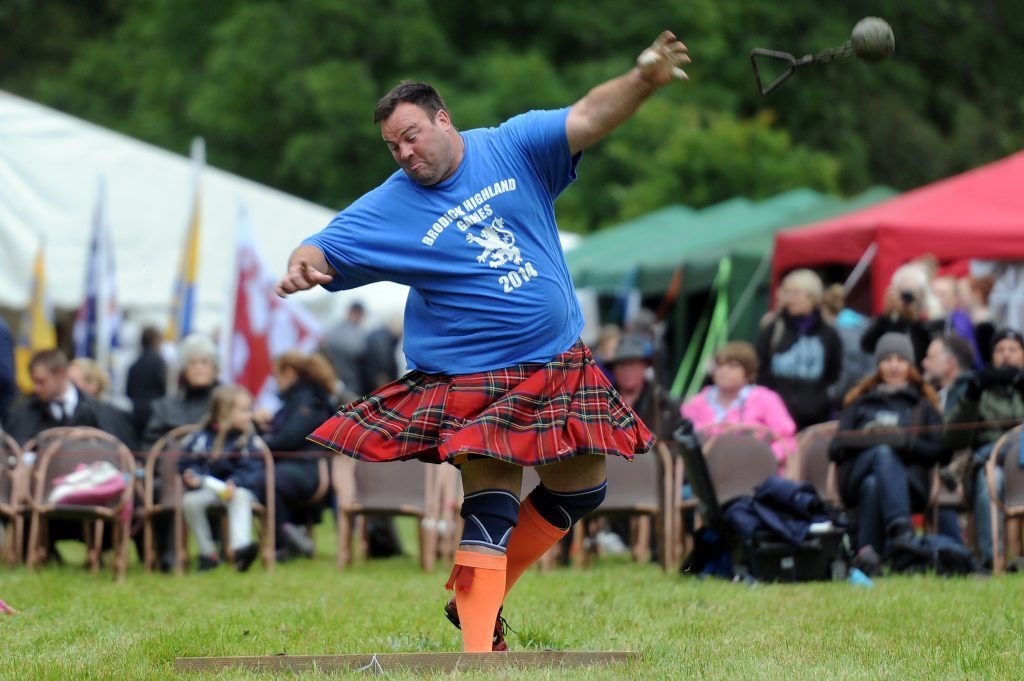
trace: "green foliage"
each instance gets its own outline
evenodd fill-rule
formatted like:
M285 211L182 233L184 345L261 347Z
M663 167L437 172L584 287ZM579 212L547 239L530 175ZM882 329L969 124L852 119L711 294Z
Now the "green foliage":
M212 164L325 204L342 207L395 170L370 119L375 99L402 78L430 80L441 88L460 127L492 126L523 110L569 105L600 81L625 72L639 51L664 28L675 28L692 53L691 82L663 90L623 129L587 153L579 184L559 201L561 226L583 232L674 202L698 207L732 196L764 196L799 185L852 194L876 183L909 189L1024 148L1024 71L1014 68L1024 36L1024 6L1017 0L905 2L878 0L858 5L799 1L780 4L709 0L578 0L495 3L484 0L380 0L376 2L197 0L11 0L0 5L0 87L182 153L194 135L205 136ZM885 17L894 27L897 48L894 58L876 65L850 60L805 68L765 98L755 91L748 54L753 46L783 49L799 56L843 43L857 19L868 13Z

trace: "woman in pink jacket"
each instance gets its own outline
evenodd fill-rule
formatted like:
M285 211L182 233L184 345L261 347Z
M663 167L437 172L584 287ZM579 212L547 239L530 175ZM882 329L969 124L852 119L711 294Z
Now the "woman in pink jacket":
M703 435L714 434L717 426L737 424L753 424L766 427L776 436L773 451L779 466L779 474L784 473L787 456L796 449L794 436L797 429L780 396L769 388L752 384L757 374L758 362L755 348L745 341L732 341L721 348L715 353L712 377L713 383L685 403L681 409L682 415L693 423L695 430Z

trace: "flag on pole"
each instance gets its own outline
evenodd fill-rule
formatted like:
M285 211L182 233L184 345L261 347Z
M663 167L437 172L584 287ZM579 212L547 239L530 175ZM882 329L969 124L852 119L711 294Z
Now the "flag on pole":
M56 348L56 334L53 308L47 295L45 273L45 246L41 243L34 262L32 287L28 306L23 314L20 322L18 342L15 351L17 374L17 382L20 390L25 393L30 393L33 387L28 368L31 357L37 351Z
M177 342L193 331L193 324L196 295L196 285L198 268L201 219L201 176L205 161L205 145L202 138L194 138L192 145L191 157L193 162L192 201L189 223L184 246L180 258L172 302L171 315L165 336L169 341Z
M117 339L120 322L120 315L117 303L113 243L106 208L106 180L101 176L98 182L97 200L93 218L92 233L86 269L85 294L84 301L77 313L73 332L75 356L94 358L100 366L109 372L111 368L110 357L112 348L117 346Z
M226 380L246 387L257 399L257 406L271 411L279 404L272 375L272 360L286 350L313 351L323 336L322 327L312 315L292 299L280 299L273 291L277 278L271 270L264 265L257 251L248 212L244 204L238 203L237 274L234 296L235 307L231 332L223 335L229 340L226 350Z

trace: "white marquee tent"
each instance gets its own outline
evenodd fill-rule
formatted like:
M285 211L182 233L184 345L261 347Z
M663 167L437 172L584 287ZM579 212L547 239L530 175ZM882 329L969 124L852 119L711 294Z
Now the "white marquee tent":
M100 175L105 177L107 214L114 242L117 294L120 306L138 322L166 323L191 206L192 163L190 159L0 91L0 307L20 309L28 304L33 259L41 241L45 242L47 289L55 307L65 309L78 308L84 296L86 259ZM288 255L302 238L322 228L337 212L206 165L202 173L201 232L195 328L210 332L220 329L233 304L236 227L239 201L247 206L257 247L268 267L283 269ZM385 322L403 310L406 288L388 282L334 295L318 289L296 297L326 324L341 316L352 300L365 304L371 321Z

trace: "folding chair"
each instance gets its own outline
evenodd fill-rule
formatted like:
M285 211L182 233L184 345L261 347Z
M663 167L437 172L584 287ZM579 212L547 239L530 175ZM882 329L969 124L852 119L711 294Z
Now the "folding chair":
M363 537L362 515L370 514L408 515L418 519L420 566L427 571L432 570L437 559L437 522L440 516L438 489L434 481L436 466L415 460L383 463L360 462L345 456L339 456L334 459L332 475L337 501L337 534L338 542L337 557L338 567L342 570L353 561L352 543L353 521L360 517L355 536Z
M184 425L172 430L155 443L146 458L144 470L143 506L141 510L144 538L143 560L146 572L152 572L157 563L153 524L156 517L169 514L172 519L174 550L175 554L174 569L175 574L182 574L187 562L182 504L183 484L176 465L181 455L181 443L184 438L197 430L198 425Z
M181 446L186 437L197 430L197 425L191 424L175 428L155 443L146 460L144 512L144 558L149 571L155 565L156 559L154 548L152 521L155 516L165 513L173 514L175 553L175 574L181 574L188 562L187 547L187 528L183 518L182 499L184 492L184 484L178 471L178 461L183 454ZM263 461L265 473L264 502L255 501L253 505L253 516L260 520L259 537L261 559L265 568L271 571L276 563L276 543L274 519L275 509L274 472L273 459L269 450L259 439L259 455ZM221 538L229 537L227 510L214 507L209 511L221 519ZM225 542L224 550L228 562L235 562L232 548Z
M672 545L673 468L671 456L664 442L658 442L650 453L636 456L632 461L616 456L606 457L608 485L606 496L600 507L581 520L574 535L572 554L577 564L586 565L589 561L590 553L584 550L583 542L587 521L597 517L613 515L633 515L631 553L637 562L647 562L650 554L651 520L655 523L657 540L662 568L668 570L673 560L674 552Z
M1024 519L1024 468L1019 464L1022 432L1022 426L1017 426L1006 433L998 440L986 465L986 481L989 487L993 550L993 567L995 574L1001 574L1007 568L1008 556L1011 551L1016 557L1021 557L1021 523ZM997 466L1002 468L1004 491L1001 499L997 492L996 475ZM1002 534L1006 539L1005 551L999 542L1000 524L1004 526ZM999 514L1003 513L1003 521L1000 523Z
M21 559L24 522L25 504L24 499L27 482L27 472L20 448L15 440L5 433L0 432L0 524L6 534L4 546L0 549L4 562L10 566L16 565Z
M104 522L113 526L112 542L115 556L114 575L116 581L123 579L127 566L127 548L130 529L133 486L127 483L121 495L107 505L72 505L49 502L48 497L54 487L54 479L74 472L78 465L105 461L111 463L130 481L134 473L135 466L131 453L123 443L112 435L91 427L73 427L45 431L27 445L32 445L37 452L38 459L33 474L34 489L29 499L31 519L28 549L28 566L33 569L46 554L45 523L52 519L82 520L90 567L94 573L99 569L102 548Z
M795 480L812 483L821 499L836 506L840 505L836 476L836 467L829 457L829 447L832 438L838 427L838 421L830 421L810 426L797 434L797 448L795 468Z

